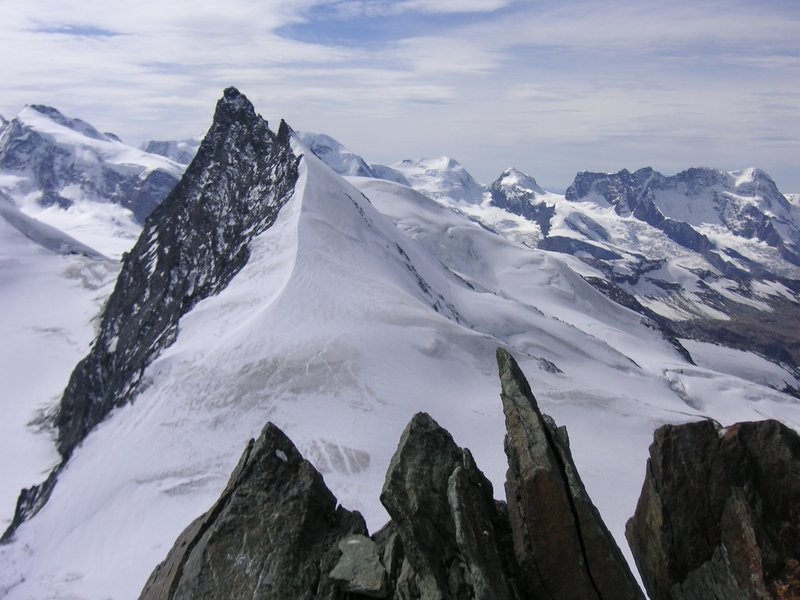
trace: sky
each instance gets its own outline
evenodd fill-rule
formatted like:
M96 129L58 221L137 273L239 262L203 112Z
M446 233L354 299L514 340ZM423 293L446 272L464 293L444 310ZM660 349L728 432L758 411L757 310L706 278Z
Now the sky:
M327 133L369 161L390 164L404 159L445 155L458 159L480 182L489 183L504 169L513 165L535 177L542 186L563 191L581 170L608 172L650 166L668 175L696 165L732 170L753 166L766 170L784 192L800 192L800 3L795 0L657 0L291 0L135 0L0 0L0 114L10 119L26 104L46 104L137 144L149 139L179 139L203 134L210 123L215 104L225 87L235 85L275 127L282 117L295 129Z

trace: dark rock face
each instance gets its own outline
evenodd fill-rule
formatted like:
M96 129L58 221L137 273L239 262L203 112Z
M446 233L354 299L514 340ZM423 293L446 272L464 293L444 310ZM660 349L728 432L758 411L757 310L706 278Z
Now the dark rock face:
M546 193L536 182L533 178L515 169L510 169L503 172L498 179L489 186L488 190L491 196L491 204L523 217L538 224L544 236L548 236L551 226L551 220L555 213L555 207L537 199L537 195L542 195Z
M443 429L427 414L421 413L415 416L407 427L389 467L380 499L392 518L390 535L396 535L402 547L403 558L399 570L391 573L395 598L514 598L514 575L516 568L508 550L501 545L497 532L505 528L493 499L492 486L478 469L469 451L458 447L448 432Z
M519 565L524 591L529 598L578 599L639 599L644 598L620 551L587 494L572 460L565 429L559 429L550 418L541 414L527 381L511 355L499 348L497 356L501 379L503 407L506 418L507 433L505 447L509 462L506 489L509 518L515 554Z
M155 569L139 598L143 600L170 600L182 598L224 599L233 598L342 598L335 583L329 576L339 556L338 545L345 545L356 536L365 539L366 527L360 514L337 507L336 499L324 484L322 477L311 464L304 460L291 441L270 422L256 441L250 441L219 500L209 511L196 520L181 534L164 562Z
M0 170L22 176L28 180L32 190L41 191L40 203L45 206L56 205L66 209L74 202L63 194L66 188L77 188L87 198L119 204L132 211L137 221L143 222L156 206L163 201L178 181L172 173L157 169L142 177L144 167L133 168L129 165L123 167L105 162L101 155L94 153L90 148L82 148L79 153L76 147L56 143L49 135L28 126L16 118L0 130ZM32 105L29 110L34 110L50 120L77 133L85 138L102 142L120 142L114 135L101 133L86 121L68 118L54 108L40 105ZM84 158L81 153L91 154L89 159Z
M289 143L289 128L283 123L278 134L274 134L245 97L230 87L218 104L212 126L195 159L179 184L147 221L139 240L124 260L120 276L104 312L99 334L89 355L78 364L65 391L57 421L59 450L65 457L111 409L133 399L144 369L160 351L174 341L179 319L199 301L224 289L249 258L248 242L274 223L280 209L292 194L297 177L297 158L292 153Z
M738 424L720 431L709 421L685 425L661 427L657 432L651 448L645 481L635 515L628 523L626 533L650 597L654 600L800 598L800 435L775 421Z

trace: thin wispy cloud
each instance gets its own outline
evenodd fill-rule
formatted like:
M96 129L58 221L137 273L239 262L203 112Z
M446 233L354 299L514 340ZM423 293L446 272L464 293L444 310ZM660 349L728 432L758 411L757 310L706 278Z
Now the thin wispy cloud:
M753 165L767 169L787 191L800 190L800 167L794 157L800 155L800 8L793 2L705 2L502 0L324 0L219 2L178 0L166 4L149 0L129 3L89 0L79 3L33 0L5 5L0 30L4 85L0 91L0 111L9 118L26 103L48 103L135 143L153 137L194 135L206 128L216 100L226 85L238 85L271 121L285 116L296 128L328 132L370 160L388 162L420 155L450 154L485 182L512 163L556 187L565 187L579 169L638 168L646 163L669 172L699 164L731 169Z

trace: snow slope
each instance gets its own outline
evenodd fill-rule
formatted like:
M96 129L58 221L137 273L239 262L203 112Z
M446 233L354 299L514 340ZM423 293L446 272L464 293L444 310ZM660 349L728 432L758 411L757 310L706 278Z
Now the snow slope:
M617 539L621 541L624 522L634 511L653 429L660 424L711 416L721 421L774 415L798 428L800 413L791 397L709 367L688 365L675 348L637 314L608 300L580 276L598 273L575 257L535 250L514 242L406 187L374 179L343 180L297 141L296 152L304 154L295 191L273 225L252 242L250 260L221 293L203 300L181 319L177 340L145 370L149 383L134 402L114 411L75 450L44 509L18 530L13 544L0 548L0 587L8 598L131 598L137 595L153 567L163 558L180 531L218 497L247 440L272 419L317 467L344 506L361 510L374 531L387 517L377 501L386 468L405 424L416 411L425 410L451 431L458 444L469 447L501 497L506 467L502 446L504 429L494 355L498 343L509 348L520 361L544 410L569 427L575 457L592 495Z
M94 334L93 320L110 290L118 270L117 264L58 231L21 213L0 197L0 354L0 379L3 383L3 392L0 396L0 474L0 528L5 529L10 523L20 489L42 479L58 460L53 442L42 418L53 410L74 365L86 352Z

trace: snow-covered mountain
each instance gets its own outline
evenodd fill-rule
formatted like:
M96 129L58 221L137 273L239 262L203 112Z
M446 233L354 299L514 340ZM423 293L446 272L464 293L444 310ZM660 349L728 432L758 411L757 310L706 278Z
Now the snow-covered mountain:
M390 166L393 170L401 174L411 186L426 195L435 199L446 199L470 203L479 203L483 200L485 191L484 186L480 185L459 162L446 156L435 158L407 159Z
M168 158L177 163L183 165L188 165L192 160L198 151L202 138L189 138L181 140L151 140L142 145L141 148L144 152L154 154Z
M324 134L308 132L297 132L297 136L304 145L335 171L342 175L372 177L376 176L364 159L352 152L332 137Z
M692 168L673 176L665 176L649 168L608 174L581 172L563 196L545 191L532 178L516 169L508 169L484 189L478 184L460 185L462 181L475 182L460 164L442 160L444 168L412 169L406 184L502 235L533 248L574 255L603 275L586 279L616 301L659 323L671 335L694 338L752 351L796 368L800 365L800 347L792 324L800 315L800 274L797 243L800 208L789 196L783 196L766 173L752 168L731 172L707 168ZM427 158L405 164L429 165Z
M142 222L164 198L180 179L184 166L170 159L128 146L112 134L102 133L85 121L67 117L54 108L40 105L26 107L0 130L0 189L10 197L18 208L30 216L62 230L102 253L117 256L130 247L140 231Z
M391 167L413 186L388 180L366 162L373 175L342 178L283 124L274 133L241 93L229 88L218 104L213 124L181 182L152 215L124 262L114 291L105 306L92 349L73 372L54 425L56 439L39 462L21 466L30 484L42 480L43 465L61 458L47 485L25 493L13 539L0 549L0 593L9 598L134 598L184 527L217 499L247 440L271 420L284 430L324 475L327 484L347 508L362 510L372 531L387 518L377 501L387 466L402 428L416 411L426 410L464 445L500 492L507 465L502 449L504 426L494 359L496 346L508 348L520 361L544 410L569 428L573 454L589 492L622 548L624 521L633 514L653 430L660 424L710 417L723 422L774 417L800 429L800 411L795 399L780 390L800 387L795 369L746 350L721 347L675 330L680 316L659 314L658 289L711 309L710 294L741 297L751 309L766 312L782 297L790 307L797 301L789 287L794 266L765 241L741 239L775 258L786 272L770 280L763 273L750 282L750 297L728 290L726 276L703 254L676 242L669 233L631 214L621 215L610 200L550 194L517 170L508 170L488 187L481 186L457 163L448 159L407 161ZM337 169L348 171L339 148L330 143ZM714 317L732 319L721 304Z

